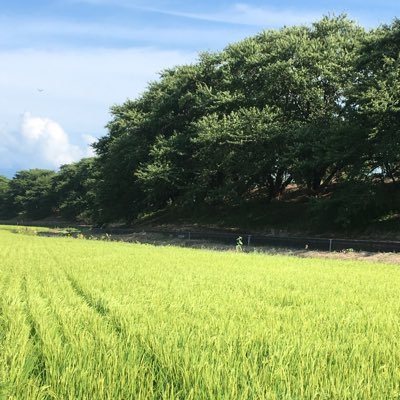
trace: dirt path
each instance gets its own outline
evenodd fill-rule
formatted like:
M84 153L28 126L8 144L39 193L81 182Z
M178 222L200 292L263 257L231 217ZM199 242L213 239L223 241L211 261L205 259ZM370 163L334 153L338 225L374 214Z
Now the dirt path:
M400 264L400 253L379 253L356 251L331 252L306 250L297 250L285 248L266 246L249 247L243 246L243 252L257 252L269 254L278 254L295 256L300 257L325 258L329 259L358 260L373 262L396 264ZM194 248L202 248L223 251L236 251L234 244L230 245L223 244L207 240L190 240L173 237L169 237L161 234L143 232L124 235L119 235L111 236L111 240L118 240L128 242L144 243L156 245L169 245Z

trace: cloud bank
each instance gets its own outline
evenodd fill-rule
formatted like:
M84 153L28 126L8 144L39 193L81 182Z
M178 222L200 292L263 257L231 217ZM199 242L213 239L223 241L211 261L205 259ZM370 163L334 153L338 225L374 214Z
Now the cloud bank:
M22 115L20 126L18 130L12 132L4 130L0 131L0 137L1 143L0 148L1 166L6 170L15 169L44 168L56 169L62 165L77 161L84 157L88 157L93 155L93 149L89 146L97 139L90 135L82 135L79 139L79 143L71 143L71 138L58 122L46 117L34 116L29 111Z

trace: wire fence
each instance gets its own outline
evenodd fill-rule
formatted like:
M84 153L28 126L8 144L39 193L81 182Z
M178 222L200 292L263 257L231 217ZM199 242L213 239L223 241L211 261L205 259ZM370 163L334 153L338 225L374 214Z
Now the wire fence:
M146 230L145 233L159 234L168 237L190 241L201 240L224 244L236 245L238 237L242 237L243 246L253 247L264 246L281 247L297 249L303 249L325 251L339 251L348 250L374 252L400 252L400 241L353 240L353 239L328 238L310 237L278 236L243 233L235 233L204 231L179 231L157 230ZM114 235L118 235L138 233L138 230L126 229L92 229L93 233L106 233Z
M193 231L165 230L153 230L153 229L142 231L131 228L94 228L84 227L93 233L102 234L123 235L143 232L163 235L166 237L191 241L198 240L208 241L216 243L236 245L239 236L242 238L243 246L254 247L265 246L326 251L339 251L348 250L374 252L400 252L400 241L357 240L353 239L330 238L287 236L279 236L234 232ZM72 226L67 224L61 224L58 222L49 222L45 226ZM27 226L32 225L37 225L37 222L20 221L19 224Z

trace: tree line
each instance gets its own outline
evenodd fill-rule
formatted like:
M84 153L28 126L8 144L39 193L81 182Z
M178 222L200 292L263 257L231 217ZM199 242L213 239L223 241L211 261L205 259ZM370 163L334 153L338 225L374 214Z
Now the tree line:
M107 134L94 144L96 157L62 166L58 172L37 169L20 171L10 180L0 178L0 218L24 215L29 218L42 218L56 213L68 219L83 219L97 223L116 221L133 221L141 214L174 206L195 208L202 204L233 206L254 199L264 202L267 210L270 203L284 198L288 187L295 188L308 198L310 216L318 221L329 218L334 226L342 227L369 222L399 213L400 142L400 19L372 30L366 30L345 16L323 17L309 26L295 26L265 31L228 46L220 52L200 54L197 62L168 69L137 98L111 108L112 117L107 126Z

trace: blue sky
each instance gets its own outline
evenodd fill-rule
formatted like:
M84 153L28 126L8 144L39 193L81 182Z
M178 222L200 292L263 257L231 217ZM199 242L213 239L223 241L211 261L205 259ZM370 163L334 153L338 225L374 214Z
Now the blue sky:
M329 13L346 13L365 27L371 28L383 23L389 23L400 14L400 2L396 0L303 1L275 0L268 1L252 0L245 1L111 0L2 0L0 11L0 146L0 174L11 177L17 170L36 167L56 169L60 165L92 154L90 143L105 133L104 126L110 118L109 106L137 96L145 89L148 82L157 79L158 72L174 65L193 62L200 51L221 49L228 44L268 28L278 28L285 25L308 24Z

